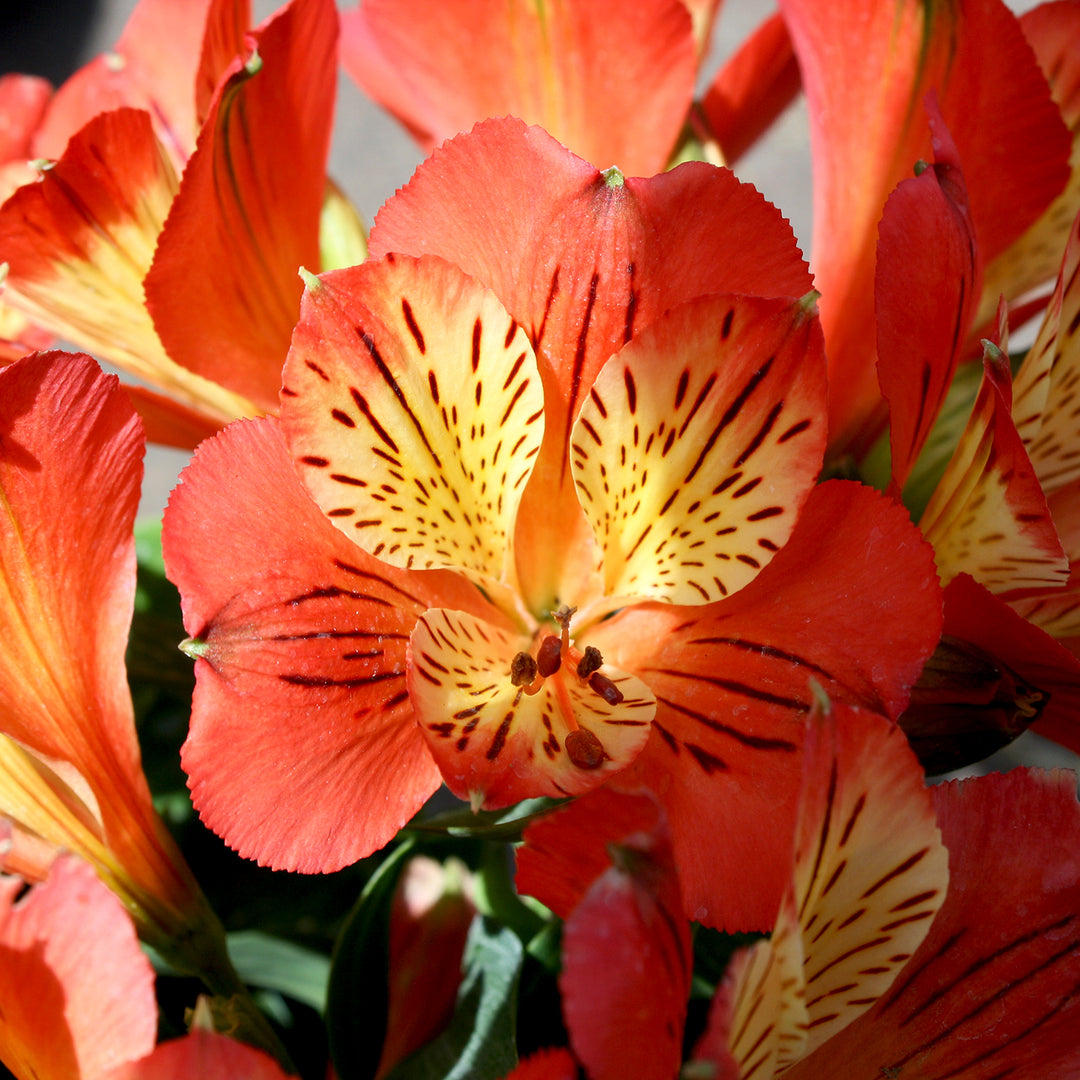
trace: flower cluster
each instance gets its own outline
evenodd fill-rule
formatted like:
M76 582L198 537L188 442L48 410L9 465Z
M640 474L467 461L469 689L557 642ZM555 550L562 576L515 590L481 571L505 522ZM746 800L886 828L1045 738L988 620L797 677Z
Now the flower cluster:
M720 0L367 0L340 13L332 0L292 0L254 29L245 0L140 0L116 48L54 88L27 74L0 77L0 931L0 1059L18 1077L340 1076L341 1080L540 1080L1075 1076L1080 1066L1080 809L1073 772L1025 769L927 784L1033 732L1080 753L1080 0L1051 0L1018 17L1001 0L781 2L715 75L705 75ZM416 138L427 158L367 227L327 173L338 64ZM810 121L815 234L807 260L782 212L738 176L739 160L801 93ZM145 439L194 451L159 526L134 525Z

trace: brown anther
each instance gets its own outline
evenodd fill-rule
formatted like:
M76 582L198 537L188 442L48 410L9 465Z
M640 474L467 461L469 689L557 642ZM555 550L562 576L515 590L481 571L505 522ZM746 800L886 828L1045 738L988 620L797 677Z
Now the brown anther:
M587 678L599 669L603 663L603 658L599 650L594 646L587 646L583 655L577 666L577 673L580 678Z
M603 746L597 736L584 728L580 728L566 735L565 742L565 748L572 763L577 767L584 770L592 770L598 768L603 762L606 756Z
M559 638L554 636L548 636L541 643L537 653L536 666L538 673L545 678L555 674L561 667L561 642Z
M537 677L537 662L529 653L522 651L516 654L512 660L510 676L512 685L517 686L529 686Z
M624 696L612 680L598 673L593 673L589 679L589 686L610 705L615 706L623 701Z

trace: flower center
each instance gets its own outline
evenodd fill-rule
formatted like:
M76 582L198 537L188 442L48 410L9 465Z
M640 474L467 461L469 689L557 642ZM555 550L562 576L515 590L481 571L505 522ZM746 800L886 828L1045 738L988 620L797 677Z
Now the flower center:
M547 632L542 635L535 656L526 651L519 651L511 661L510 682L530 696L539 692L549 679L568 731L564 744L568 757L577 768L588 770L598 768L605 759L605 749L596 734L579 726L565 680L574 677L586 684L611 707L623 702L624 695L613 681L599 672L604 660L599 650L590 645L580 652L570 641L570 621L576 609L564 606L551 615L561 628L558 635Z

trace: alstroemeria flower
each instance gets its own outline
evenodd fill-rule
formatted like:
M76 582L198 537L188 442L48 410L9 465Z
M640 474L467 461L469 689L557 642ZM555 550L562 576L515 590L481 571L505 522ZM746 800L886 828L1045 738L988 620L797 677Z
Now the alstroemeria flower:
M896 712L937 634L939 597L926 548L900 510L859 485L814 486L822 451L823 359L811 300L798 300L806 271L776 213L725 171L697 163L646 181L599 173L538 130L503 120L449 143L383 211L372 238L408 251L413 231L446 259L394 255L310 280L286 371L281 426L239 425L201 448L169 506L164 537L168 569L181 588L199 681L184 762L203 819L243 853L281 867L329 870L382 846L442 780L475 806L498 807L531 795L581 795L636 763L630 783L655 789L666 806L689 905L702 919L761 926L776 904L797 786L797 752L813 678L833 696ZM850 634L879 611L892 620L887 648ZM762 890L745 896L733 879L749 859L762 872ZM719 851L707 821L728 819Z
M179 5L141 0L114 53L91 64L57 92L34 142L35 154L48 158L36 182L23 185L0 209L0 262L7 263L4 298L35 323L131 372L161 392L133 390L154 439L190 446L234 417L275 410L280 374L299 300L298 266L320 266L319 230L326 186L325 168L335 92L337 16L332 0L295 0L249 35L247 6L235 0Z

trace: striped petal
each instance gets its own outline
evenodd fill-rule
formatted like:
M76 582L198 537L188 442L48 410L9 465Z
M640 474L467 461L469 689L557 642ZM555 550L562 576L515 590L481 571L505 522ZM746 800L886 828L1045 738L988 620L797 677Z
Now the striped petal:
M456 568L480 580L506 581L511 573L510 537L521 495L543 435L543 392L527 338L492 293L441 260L395 258L327 274L309 284L285 375L283 428L304 481L329 519L353 541L381 560L402 568Z
M1007 357L990 347L984 360L984 378L970 418L958 446L921 519L920 528L933 545L941 579L947 584L959 573L967 573L996 593L1021 588L1064 586L1068 578L1068 562L1055 529L1041 488L1011 417L1011 388Z
M602 549L605 591L612 596L641 596L683 604L707 603L732 593L750 582L787 540L820 468L826 435L819 418L825 401L823 346L811 304L727 296L687 303L647 328L604 367L581 411L571 436L571 461L580 500Z
M319 266L319 226L336 83L337 14L332 0L294 0L253 36L257 57L245 63L237 57L216 94L196 149L188 163L145 280L146 303L168 355L185 368L255 402L262 412L276 411L281 375L302 291L298 268Z
M557 669L531 691L510 678L516 655L528 650L528 640L461 612L435 609L421 616L410 638L408 685L411 703L449 789L475 806L493 809L535 796L565 797L589 791L629 764L645 745L656 701L641 680L606 664L583 676L572 670L571 655L560 656Z
M944 902L949 876L946 851L937 828L930 793L924 786L921 768L899 729L879 716L835 705L825 718L811 718L805 746L804 779L791 889L782 906L771 938L735 962L727 995L719 996L712 1023L726 1026L728 1047L743 1077L772 1077L811 1052L871 1007L888 988L927 935L934 915Z
M1073 223L1054 293L1035 342L1017 374L1013 390L1013 418L1036 475L1047 494L1080 477L1080 450L1075 435L1080 425L1080 215Z
M411 575L370 558L330 524L300 484L275 421L236 424L202 445L171 498L162 533L167 569L181 592L197 677L190 731L182 752L195 803L206 823L243 854L276 867L319 873L337 869L383 846L439 785L439 775L415 723L406 685L406 648L416 620L428 607L443 603L498 619L473 587L455 574Z
M814 701L812 682L823 688L832 700L857 704L892 717L898 714L940 634L941 601L931 553L903 509L861 485L829 482L813 489L790 541L753 582L726 599L708 606L634 605L590 629L589 640L611 662L641 676L658 701L651 740L620 784L636 781L659 793L670 821L690 917L731 930L762 929L772 924L790 872L790 843L800 782L799 750L804 720ZM747 864L755 866L755 890L742 888L740 875ZM852 634L858 626L887 626L886 635ZM722 834L706 823L723 819Z
M186 370L166 355L144 304L143 281L178 185L174 169L156 136L148 113L132 109L122 109L97 116L72 138L62 158L45 169L39 182L21 187L0 209L0 249L9 266L4 299L44 328L95 353L204 413L215 426L255 410L251 403Z
M1075 1038L1080 1011L1080 903L1080 812L1073 773L1016 770L938 786L933 792L938 821L949 852L950 883L947 898L919 949L877 1005L785 1074L786 1080L848 1080L852 1077L909 1076L927 1080L1004 1077L1069 1077L1080 1071L1080 1045Z

